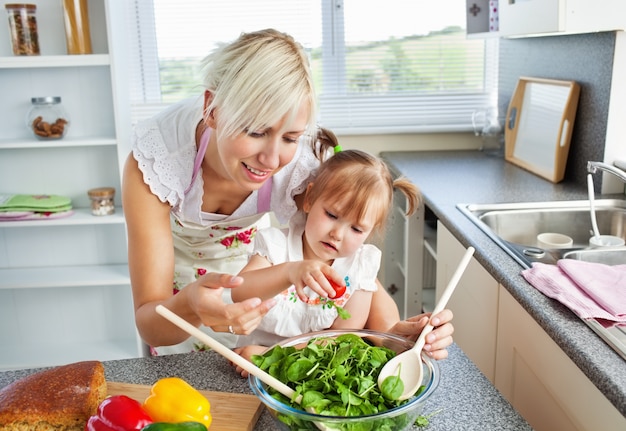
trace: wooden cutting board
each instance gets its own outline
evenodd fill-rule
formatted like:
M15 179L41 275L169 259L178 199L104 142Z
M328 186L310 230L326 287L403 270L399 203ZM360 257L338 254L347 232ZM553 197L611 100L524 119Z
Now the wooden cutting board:
M211 405L211 413L213 421L209 429L211 431L242 431L240 430L252 431L262 411L263 406L261 402L257 397L252 395L209 391L199 390L209 401ZM143 403L150 393L150 386L126 383L112 382L107 382L108 391L108 395L125 395Z

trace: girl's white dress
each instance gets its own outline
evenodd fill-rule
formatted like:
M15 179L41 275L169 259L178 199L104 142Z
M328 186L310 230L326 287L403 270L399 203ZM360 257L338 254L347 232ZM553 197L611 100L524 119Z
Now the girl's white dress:
M275 297L279 301L264 317L260 325L250 335L238 337L237 346L254 345L270 346L286 338L329 328L338 316L336 309L328 304L309 288L304 289L310 299L309 304L299 300L293 285ZM290 220L288 229L270 227L257 231L254 246L254 253L266 257L273 265L291 261L303 260L303 248L302 237L306 220L306 214L299 212ZM381 260L381 251L373 244L364 244L350 257L335 259L332 266L337 272L343 276L347 287L344 296L333 301L343 307L355 291L362 290L373 292L377 290L376 280ZM369 309L361 312L369 313Z
M306 136L300 140L297 151L292 161L267 182L267 192L253 191L232 215L202 213L203 180L198 163L205 155L197 150L195 137L197 124L202 119L203 97L195 97L175 104L152 118L139 123L134 128L132 156L137 160L145 182L159 199L171 206L171 222L175 251L175 270L172 288L175 293L207 272L221 272L236 275L247 262L257 230L268 226L286 223L297 210L293 197L303 192L319 162L313 153ZM165 346L152 349L153 354L183 353L208 348L195 339L191 338L182 343L174 346ZM235 345L236 337L228 333L215 332L206 326L200 328L230 348ZM223 300L228 303L232 302L229 289L224 289ZM268 213L270 208L276 219Z

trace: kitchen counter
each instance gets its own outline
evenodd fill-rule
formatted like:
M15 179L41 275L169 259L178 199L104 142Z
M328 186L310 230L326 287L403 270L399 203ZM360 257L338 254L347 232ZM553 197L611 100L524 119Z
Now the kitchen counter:
M618 410L626 418L626 361L621 357L572 312L560 303L545 296L533 287L522 277L520 265L457 209L456 204L574 200L588 200L587 188L565 182L554 184L505 161L502 155L477 151L442 151L438 152L383 152L381 155L395 173L406 176L420 188L425 203L435 215L465 247L473 246L476 250L474 256L497 281L502 284ZM623 195L603 195L602 198L625 199Z
M440 385L424 406L424 414L439 412L430 418L429 431L468 430L507 430L516 431L531 430L529 426L457 346L453 344L449 349L449 358L438 361L441 371ZM212 351L205 352L112 361L104 362L106 381L112 381L151 385L158 379L171 376L181 377L198 389L204 390L251 394L247 379L241 378L227 360ZM33 372L33 370L15 370L0 373L0 388L10 383ZM268 412L264 410L254 429L256 431L267 431L277 429Z

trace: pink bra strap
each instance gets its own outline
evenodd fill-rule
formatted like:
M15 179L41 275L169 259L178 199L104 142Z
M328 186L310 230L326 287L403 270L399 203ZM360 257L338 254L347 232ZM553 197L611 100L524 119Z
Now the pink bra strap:
M195 159L191 182L185 191L185 195L190 190L197 176L203 161L211 134L211 129L207 127L200 138L200 145ZM259 214L270 210L272 185L272 177L270 177L262 186L258 191L257 202L257 210Z
M211 130L208 126L203 133L200 139L200 144L195 160L194 165L191 182L185 191L185 195L190 190L196 178L202 164L206 150L208 146L209 139L211 134Z
M262 213L266 212L270 210L271 198L272 185L273 181L272 182L273 177L269 177L258 191L257 202L257 209L258 213Z

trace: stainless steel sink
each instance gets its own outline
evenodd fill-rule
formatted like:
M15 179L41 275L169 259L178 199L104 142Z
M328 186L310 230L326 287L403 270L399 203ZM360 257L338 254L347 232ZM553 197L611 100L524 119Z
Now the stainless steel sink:
M457 206L465 215L524 267L529 268L533 262L540 262L554 264L568 252L589 248L589 239L592 235L592 228L589 201L569 201L493 204L461 204ZM614 235L626 239L626 200L594 200L598 229L601 234ZM537 239L537 235L548 232L566 235L572 238L573 244L567 248L540 248ZM571 254L570 258L577 258Z
M531 268L533 261L554 264L561 258L574 259L611 265L626 264L626 247L602 248L589 248L589 238L593 236L589 200L567 201L522 203L472 204L460 204L456 207L524 268ZM598 229L600 234L617 236L626 239L626 200L594 200ZM626 360L626 324L619 324L591 319L582 320L620 355ZM572 238L572 245L566 248L541 248L537 240L537 235L548 232L564 234Z

